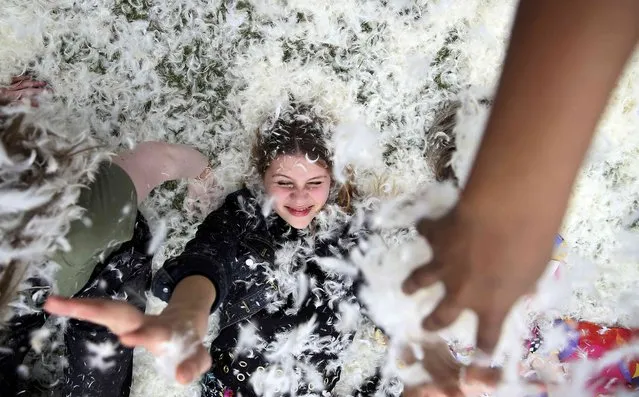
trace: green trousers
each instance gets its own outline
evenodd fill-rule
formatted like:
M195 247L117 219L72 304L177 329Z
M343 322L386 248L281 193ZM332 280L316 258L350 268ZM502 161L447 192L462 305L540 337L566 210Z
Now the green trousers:
M77 293L86 284L99 260L104 258L122 243L128 241L132 238L137 212L137 196L133 182L127 173L117 165L109 162L101 164L93 182L83 189L78 201L78 205L85 209L85 215L80 219L72 222L66 238L72 248L69 252L57 251L51 259L61 266L56 275L58 294L65 296L71 296Z

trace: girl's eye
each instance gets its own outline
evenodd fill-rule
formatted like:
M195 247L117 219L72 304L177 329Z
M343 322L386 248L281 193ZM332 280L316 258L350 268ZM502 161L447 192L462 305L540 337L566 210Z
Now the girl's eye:
M288 188L293 187L293 184L289 182L279 181L275 183L277 184L277 185L282 187L286 187Z
M308 185L312 187L317 187L321 185L322 185L323 182L321 181L316 181L314 182L309 182Z

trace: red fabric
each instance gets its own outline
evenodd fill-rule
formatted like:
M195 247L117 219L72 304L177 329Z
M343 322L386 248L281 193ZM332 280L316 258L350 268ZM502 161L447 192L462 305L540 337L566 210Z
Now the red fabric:
M618 327L606 327L585 321L564 320L564 324L574 331L574 337L569 346L560 353L561 362L569 362L583 358L598 359L608 352L628 343L639 334L639 330L634 330ZM639 384L639 361L635 359L621 361L604 369L591 380L590 385L595 388L597 393L609 393L620 385L633 389Z

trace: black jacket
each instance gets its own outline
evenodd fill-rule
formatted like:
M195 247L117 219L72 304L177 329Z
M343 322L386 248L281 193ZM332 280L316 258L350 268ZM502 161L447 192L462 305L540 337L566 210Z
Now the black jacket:
M259 311L265 308L267 291L275 286L267 282L263 273L255 268L255 264L262 262L273 263L275 254L275 249L259 204L247 189L243 189L229 195L221 207L209 215L199 227L195 237L188 242L182 254L168 260L155 276L152 285L153 294L164 300L168 301L176 285L184 278L195 275L205 276L215 285L217 294L211 312L216 310L222 305L220 328L223 329L251 317ZM251 280L240 284L235 280Z
M199 227L195 237L188 242L182 254L168 260L156 274L152 284L154 294L167 302L176 286L183 278L194 275L206 276L215 286L218 294L210 312L220 309L220 334L211 348L216 357L212 380L205 377L203 395L219 395L215 378L249 396L255 395L249 387L244 388L237 384L232 376L221 369L226 365L230 368L235 361L231 355L218 354L228 350L233 351L233 346L226 346L237 342L237 328L229 328L245 319L263 317L262 325L272 319L271 314L258 312L267 308L278 287L273 282L269 282L264 267L274 266L277 241L297 233L275 215L264 218L259 203L247 189L243 189L228 196L220 208L209 215ZM348 224L326 233L316 236L312 254L317 257L342 256L355 244L360 234L347 233ZM372 395L378 386L378 377L374 376L363 383L358 395ZM346 295L354 300L359 281L344 279ZM322 285L325 275L312 261L306 263L309 269L314 269L318 285ZM322 368L332 357L326 352L315 355ZM339 378L339 371L329 376L324 372L325 380L332 379L330 384L326 385L329 391ZM317 332L326 334L332 332L332 327L322 323ZM300 309L300 313L310 310L316 312L314 306Z

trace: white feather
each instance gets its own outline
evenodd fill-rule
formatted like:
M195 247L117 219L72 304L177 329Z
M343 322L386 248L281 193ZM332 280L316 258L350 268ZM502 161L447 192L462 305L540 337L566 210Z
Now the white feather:
M88 362L88 366L99 370L103 372L111 368L116 364L115 360L109 360L115 356L118 345L106 340L105 342L98 343L86 342L87 348L89 352Z
M53 195L53 192L38 191L39 190L34 189L21 190L23 191L11 190L0 191L0 214L7 214L28 211L45 204L50 201Z
M439 105L450 99L460 99L463 105L457 116L456 141L458 148L452 162L463 186L467 179L489 110L478 101L491 96L498 80L516 1L361 2L348 0L320 5L314 0L293 0L285 7L273 0L251 3L191 0L135 3L135 10L126 2L115 8L112 1L60 2L6 0L0 17L0 80L4 82L27 69L51 84L55 94L41 101L38 119L61 135L84 143L87 131L110 150L146 140L180 141L215 155L216 178L227 193L240 187L250 167L248 151L256 131L277 103L286 103L289 96L314 104L316 109L347 130L336 163L340 169L354 161L356 180L361 195L415 194L434 182L428 161L423 157L425 134ZM563 233L577 256L584 257L586 276L573 291L570 280L579 276L581 262L568 263L567 282L546 283L537 308L552 307L550 315L568 315L609 324L616 322L630 327L636 321L639 269L634 259L616 257L622 242L617 235L629 213L635 212L638 183L637 87L639 64L635 55L618 84L575 189ZM48 215L35 220L29 236L39 236L29 247L15 247L0 238L0 262L18 259L40 263L79 212L68 206L77 199L79 178L96 167L83 151L74 157L71 166L59 163L60 182L51 191L65 191ZM173 207L181 191L159 190L145 202L152 219L165 219L171 236L155 250L154 268L182 249L197 227L190 216ZM187 394L187 390L166 386L138 353L136 360L133 396ZM6 170L32 166L28 160L0 155L2 179ZM401 218L389 214L374 226L410 225L415 214ZM27 104L0 110L7 115L26 111ZM372 161L378 152L362 152L362 148L383 149L383 161ZM2 221L0 235L17 223ZM390 244L401 244L401 237L388 237ZM350 139L359 134L365 139L360 144ZM598 281L585 284L590 276ZM389 380L387 388L398 387ZM327 216L327 224L337 220ZM295 290L293 277L289 289Z

